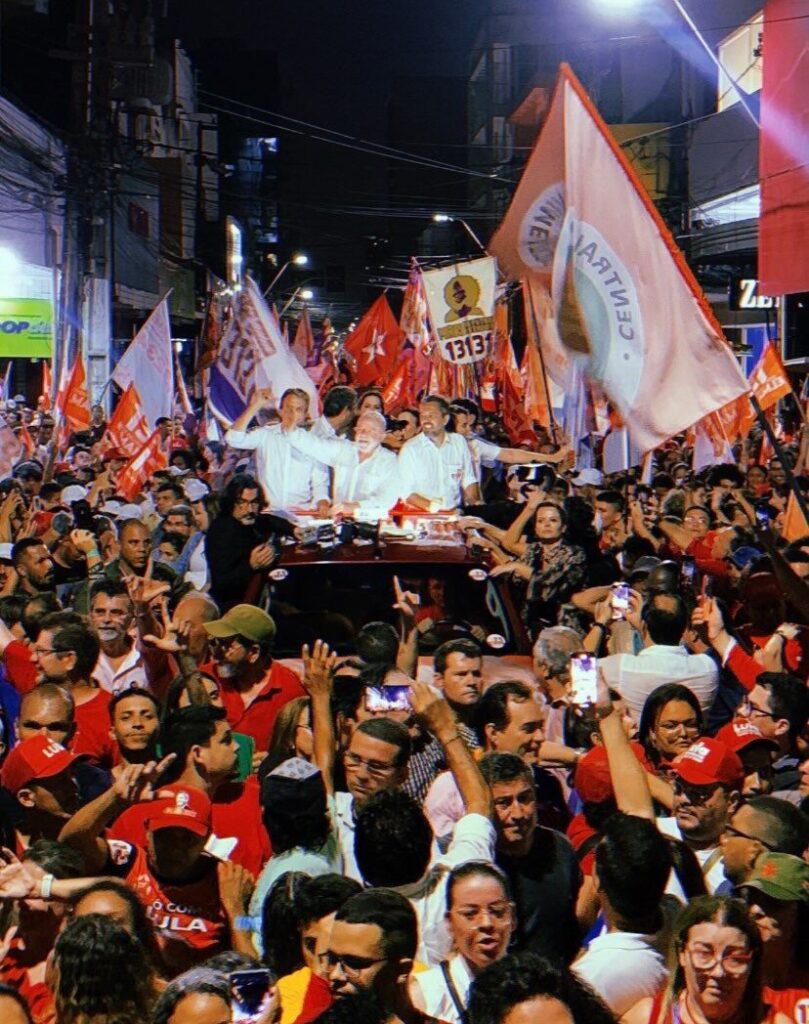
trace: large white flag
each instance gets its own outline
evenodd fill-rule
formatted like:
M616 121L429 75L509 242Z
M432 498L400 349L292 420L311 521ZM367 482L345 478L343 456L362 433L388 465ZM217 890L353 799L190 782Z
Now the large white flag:
M619 411L635 442L646 452L749 390L735 357L692 274L660 216L610 132L570 69L562 66L549 113L507 213L489 247L512 278L528 276L552 295L553 327L549 354L558 354L559 341L569 360L597 382ZM549 368L560 362L550 357Z
M150 430L159 417L171 416L174 396L174 380L171 335L168 307L168 295L155 308L134 338L113 371L112 379L125 391L131 382L137 388Z

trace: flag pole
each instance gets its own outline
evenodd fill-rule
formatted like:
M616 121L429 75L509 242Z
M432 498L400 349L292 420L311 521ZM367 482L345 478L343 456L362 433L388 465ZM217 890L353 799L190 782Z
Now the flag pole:
M540 341L540 335L533 300L533 295L530 288L528 290L528 304L530 308L534 339L540 362L542 381L548 410L548 414L552 440L553 444L557 445L558 443L551 397L547 377L545 362Z
M801 511L808 523L809 521L809 510L804 497L800 490L795 476L778 439L769 421L766 417L755 395L750 393L749 398L761 426L769 439L775 453L783 466L786 478Z

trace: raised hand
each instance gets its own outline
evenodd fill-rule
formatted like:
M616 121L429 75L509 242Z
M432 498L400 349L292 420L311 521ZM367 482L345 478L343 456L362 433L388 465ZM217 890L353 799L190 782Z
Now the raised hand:
M325 696L331 696L334 670L338 656L336 652L331 652L328 644L321 640L315 640L310 654L309 645L303 645L301 655L304 668L302 685L310 697Z
M160 778L164 770L177 758L173 753L168 755L158 762L153 760L143 764L132 764L125 766L115 780L113 787L116 796L122 801L130 804L154 799L156 790L160 784Z

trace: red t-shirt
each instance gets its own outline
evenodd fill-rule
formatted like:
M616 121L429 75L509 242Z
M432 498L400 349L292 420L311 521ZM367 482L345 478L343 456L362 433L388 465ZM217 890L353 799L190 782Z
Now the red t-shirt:
M70 747L74 753L87 755L92 761L102 767L109 769L114 763L117 745L110 734L111 724L109 712L110 694L100 688L90 700L76 706L75 713L77 729Z
M809 989L791 988L779 990L764 986L762 994L763 1002L769 1006L771 1010L783 1013L796 1024L809 1024Z
M566 834L577 854L586 842L598 833L585 821L584 814L580 813L574 816L567 829ZM593 874L594 864L595 844L591 844L591 848L580 858L580 866L583 874L589 876Z
M39 672L30 647L20 640L15 639L6 646L3 656L8 679L20 694L25 694L36 686Z
M47 962L41 952L33 954L24 948L25 942L19 937L15 937L7 954L0 964L0 980L18 991L27 1002L35 1024L48 1024L53 1021L55 1012L52 994L46 984L45 979ZM55 942L56 928L53 937Z
M221 697L226 711L227 719L233 730L254 737L257 751L267 751L276 718L281 708L292 699L306 695L299 678L290 668L274 661L266 677L266 681L262 689L246 708L241 695L227 680L217 677Z
M212 832L220 840L236 837L236 845L227 858L245 868L256 878L272 854L270 842L263 824L259 799L259 785L256 777L250 777L242 783L227 783L217 790L212 800ZM150 802L142 802L134 805L123 812L108 829L107 836L136 846L146 847L146 831L145 824L150 806Z
M215 861L210 857L210 869L202 878L187 884L173 884L160 881L150 869L144 849L118 840L109 840L109 861L105 870L124 879L137 895L154 927L164 963L170 975L175 976L203 962L211 956L228 948L230 931L228 922L220 901Z

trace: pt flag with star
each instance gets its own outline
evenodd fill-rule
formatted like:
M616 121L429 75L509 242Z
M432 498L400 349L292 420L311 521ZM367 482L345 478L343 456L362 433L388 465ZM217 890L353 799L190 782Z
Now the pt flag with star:
M385 295L381 294L362 318L356 328L345 341L344 348L355 361L354 382L361 386L385 383L396 365L404 334L396 320Z

